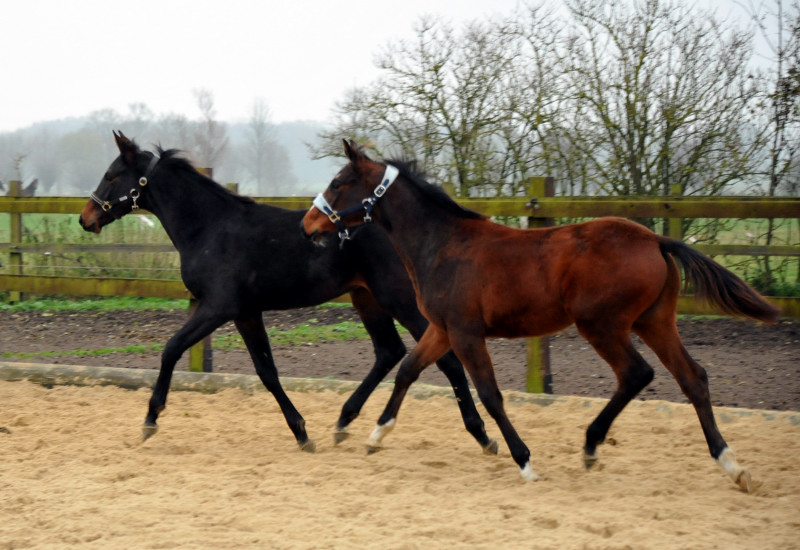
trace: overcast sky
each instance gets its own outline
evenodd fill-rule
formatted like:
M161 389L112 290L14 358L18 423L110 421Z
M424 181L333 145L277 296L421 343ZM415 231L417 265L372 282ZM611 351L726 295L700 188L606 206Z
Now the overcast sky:
M440 15L456 24L479 17L512 13L518 0L405 0L393 2L382 0L140 0L132 1L70 0L21 0L3 3L0 47L0 131L10 131L42 121L89 114L108 107L124 115L132 103L145 103L157 116L175 112L194 119L199 116L193 91L204 87L214 94L217 117L225 121L246 120L255 99L265 100L275 122L298 120L328 121L333 104L351 87L365 85L377 77L373 56L391 39L413 37L413 26L423 14Z
M141 0L131 1L71 0L22 0L3 3L0 36L0 132L17 129L40 121L83 115L108 107L126 115L130 103L145 103L156 115L179 113L195 119L199 114L192 90L203 88L213 91L218 118L225 120L246 119L255 99L262 98L269 106L274 122L297 120L328 120L333 103L349 88L367 84L378 75L373 62L375 53L392 38L413 36L413 24L425 13L442 15L455 23L496 13L511 13L518 0L403 0L395 3L381 0L296 0L274 1L252 0Z

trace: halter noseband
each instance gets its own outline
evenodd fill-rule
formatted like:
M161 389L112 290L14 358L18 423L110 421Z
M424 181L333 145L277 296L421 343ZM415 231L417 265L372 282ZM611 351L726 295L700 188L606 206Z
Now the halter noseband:
M116 213L112 211L113 207L130 199L133 201L131 211L140 209L137 202L140 196L140 191L136 188L132 188L127 195L123 195L110 201L101 199L93 192L90 195L91 200L98 204L104 212L110 212L117 219L121 218ZM140 187L145 187L148 183L148 179L151 175L156 165L160 159L154 153L143 176L139 178L138 183Z
M343 224L342 217L363 210L364 214L363 223L370 223L372 220L371 213L378 199L382 197L398 176L399 170L394 166L387 164L380 184L375 188L370 196L362 200L361 204L350 207L340 211L335 210L324 197L323 193L319 193L313 201L313 206L329 217L329 220L339 229L340 245L351 238L350 230Z

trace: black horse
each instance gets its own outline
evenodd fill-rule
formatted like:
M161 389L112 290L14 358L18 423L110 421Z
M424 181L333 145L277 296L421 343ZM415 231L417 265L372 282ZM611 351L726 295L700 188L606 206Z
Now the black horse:
M321 304L347 292L373 342L376 360L368 375L344 405L337 423L335 437L337 443L347 437L347 425L356 418L371 392L407 351L392 321L396 319L418 340L429 324L417 308L415 292L405 268L387 238L376 228L368 228L339 248L335 236L322 248L303 238L298 229L305 212L263 205L231 192L201 174L175 150L144 151L120 132L114 135L120 154L111 164L81 214L79 222L85 230L99 233L103 226L140 207L158 217L180 255L182 280L199 303L189 320L166 344L143 428L144 440L157 432L156 419L165 406L174 366L183 353L224 323L233 320L244 341L264 386L274 395L301 449L313 452L315 446L306 433L305 422L280 385L261 312ZM474 403L463 368L454 355L448 354L437 363L452 384L466 427L487 453L497 453L497 442L488 437Z

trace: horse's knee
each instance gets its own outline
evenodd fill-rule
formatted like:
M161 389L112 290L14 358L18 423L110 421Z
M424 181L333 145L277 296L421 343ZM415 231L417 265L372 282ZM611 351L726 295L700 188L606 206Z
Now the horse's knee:
M633 370L631 378L632 378L632 382L637 392L639 391L651 383L654 378L654 369L648 364L644 362L637 363L637 368Z

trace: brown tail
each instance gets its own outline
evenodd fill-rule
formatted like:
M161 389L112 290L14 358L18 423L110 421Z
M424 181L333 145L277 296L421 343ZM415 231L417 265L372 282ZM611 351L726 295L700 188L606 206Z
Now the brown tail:
M736 275L708 257L680 241L666 237L659 237L659 244L662 251L670 254L678 260L683 268L685 276L693 285L696 297L707 301L719 307L723 312L735 316L743 316L769 323L776 323L780 310L768 302L751 287Z

